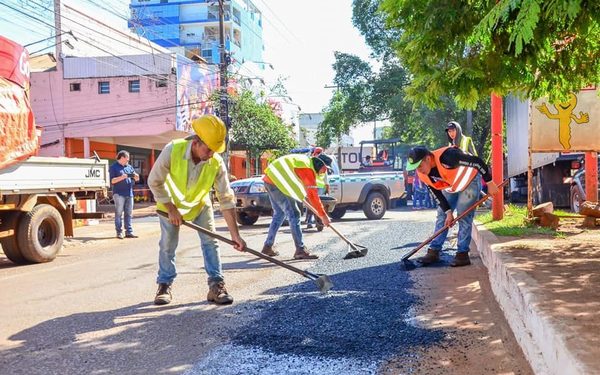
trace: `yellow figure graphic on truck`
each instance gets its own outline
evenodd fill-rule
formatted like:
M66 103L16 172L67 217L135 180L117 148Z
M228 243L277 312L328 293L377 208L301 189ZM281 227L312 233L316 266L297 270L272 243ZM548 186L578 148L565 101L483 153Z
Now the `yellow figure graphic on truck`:
M563 148L567 150L571 147L570 141L571 139L571 120L574 120L577 124L588 123L589 121L589 114L581 112L580 110L578 118L573 112L577 104L577 98L574 94L570 94L569 99L565 102L554 104L557 112L556 114L550 112L550 110L544 102L539 106L536 107L540 112L550 119L555 119L559 120L559 141Z

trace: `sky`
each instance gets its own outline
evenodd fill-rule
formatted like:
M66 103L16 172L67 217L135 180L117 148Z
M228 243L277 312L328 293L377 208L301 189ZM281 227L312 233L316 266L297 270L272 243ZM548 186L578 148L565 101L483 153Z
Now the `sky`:
M265 44L264 60L272 63L277 73L289 77L286 84L289 94L296 103L301 106L303 112L319 112L326 106L334 90L323 87L333 84L334 71L332 67L335 51L355 54L366 60L370 52L358 30L353 27L351 19L352 15L351 0L306 0L302 1L282 0L254 0L255 4L263 11L264 20L263 24Z

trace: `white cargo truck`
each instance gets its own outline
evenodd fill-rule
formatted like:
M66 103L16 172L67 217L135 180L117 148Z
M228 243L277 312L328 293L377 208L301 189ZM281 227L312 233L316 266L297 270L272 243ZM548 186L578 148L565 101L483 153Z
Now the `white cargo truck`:
M76 212L77 201L84 199L95 200L98 192L105 192L109 185L108 162L98 159L49 158L32 156L36 154L39 147L39 134L29 102L29 68L27 51L20 45L0 35L0 120L0 243L5 256L16 263L32 263L47 262L53 260L62 247L65 236L73 236L74 220L101 217L97 212Z
M53 260L62 247L64 236L73 236L73 220L97 218L101 217L100 213L75 212L77 200L86 199L95 200L98 192L106 193L109 183L108 161L104 160L38 157L31 157L26 160L0 170L0 243L6 256L15 263L46 262Z

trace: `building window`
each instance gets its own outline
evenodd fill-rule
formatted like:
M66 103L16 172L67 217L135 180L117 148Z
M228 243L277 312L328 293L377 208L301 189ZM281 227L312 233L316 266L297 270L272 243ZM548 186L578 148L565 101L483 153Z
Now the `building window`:
M101 94L109 94L110 92L110 83L105 81L103 82L98 82L98 93Z
M130 80L129 83L129 92L132 93L136 93L140 92L140 80Z
M70 83L70 91L81 91L80 83Z
M166 78L162 78L156 81L156 87L167 87L168 85L168 80Z

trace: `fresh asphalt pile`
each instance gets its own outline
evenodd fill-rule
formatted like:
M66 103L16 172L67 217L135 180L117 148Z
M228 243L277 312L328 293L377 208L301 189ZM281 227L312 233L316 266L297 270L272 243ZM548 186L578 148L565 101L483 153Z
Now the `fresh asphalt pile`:
M400 259L404 252L393 248L403 244L417 242L431 233L431 227L420 222L381 222L365 221L356 224L354 236L364 233L373 233L359 238L368 247L370 251L366 257L350 260L342 260L347 248L338 240L332 240L314 249L329 252L314 264L310 272L330 275L335 287L326 295L316 292L312 281L308 281L287 287L267 291L268 294L282 296L270 302L260 302L255 306L261 315L250 324L231 333L232 341L230 345L218 349L195 366L189 373L210 373L214 370L221 374L245 373L278 374L286 372L301 373L350 373L358 374L371 373L392 357L414 361L415 349L441 344L445 339L445 331L420 328L410 323L412 309L419 301L412 293L413 284L408 273L400 267ZM227 363L231 372L223 368L222 363ZM246 309L253 309L251 303Z

